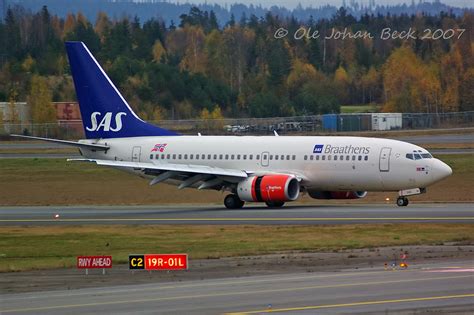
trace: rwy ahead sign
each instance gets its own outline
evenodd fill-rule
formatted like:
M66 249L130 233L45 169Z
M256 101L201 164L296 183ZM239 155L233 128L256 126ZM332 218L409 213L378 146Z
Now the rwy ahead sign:
M78 256L77 259L77 268L82 269L104 268L112 268L112 256Z

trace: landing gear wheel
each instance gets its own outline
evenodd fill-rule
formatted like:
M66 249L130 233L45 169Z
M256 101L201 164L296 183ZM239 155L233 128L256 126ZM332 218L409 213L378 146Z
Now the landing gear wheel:
M406 206L410 203L409 202L408 198L404 197L398 197L396 202L398 206Z
M230 194L225 197L224 202L225 207L229 209L235 209L242 208L244 204L244 200L243 202L237 195L233 194Z
M278 208L282 207L285 203L286 202L265 202L268 207L273 208Z

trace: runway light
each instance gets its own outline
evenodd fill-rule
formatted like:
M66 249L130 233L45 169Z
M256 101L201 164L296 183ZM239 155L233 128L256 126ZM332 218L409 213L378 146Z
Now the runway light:
M59 217L59 214L55 214L54 217L56 219L60 218Z

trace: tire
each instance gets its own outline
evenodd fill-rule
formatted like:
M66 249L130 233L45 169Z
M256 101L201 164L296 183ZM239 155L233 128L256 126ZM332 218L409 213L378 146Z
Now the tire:
M286 203L284 202L265 202L268 207L271 208L279 208L284 207L282 206Z
M244 203L237 195L233 194L230 194L225 197L224 202L225 207L229 209L235 209L242 208L244 204Z
M407 198L403 197L398 197L400 198L397 198L396 204L399 206L407 206L409 202Z

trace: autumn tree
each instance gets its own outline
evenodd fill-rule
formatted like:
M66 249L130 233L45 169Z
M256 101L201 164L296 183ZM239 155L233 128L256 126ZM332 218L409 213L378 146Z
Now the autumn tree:
M474 67L471 67L464 73L459 90L460 106L459 111L474 111Z
M50 123L56 121L56 112L54 107L52 103L52 95L50 90L45 79L39 76L33 76L31 82L30 92L28 96L28 103L30 106L32 121L34 123Z
M186 47L184 55L180 63L180 69L189 71L193 73L204 73L206 68L206 57L204 53L204 48L205 36L203 31L200 27L196 26L190 26L186 25L183 29L185 36L185 41Z

